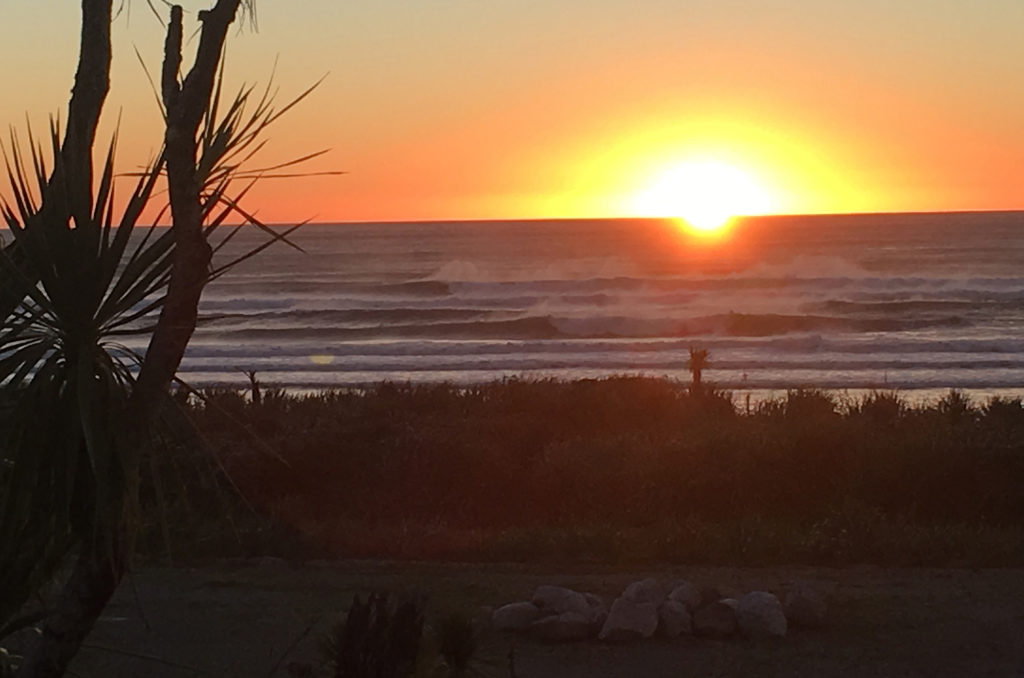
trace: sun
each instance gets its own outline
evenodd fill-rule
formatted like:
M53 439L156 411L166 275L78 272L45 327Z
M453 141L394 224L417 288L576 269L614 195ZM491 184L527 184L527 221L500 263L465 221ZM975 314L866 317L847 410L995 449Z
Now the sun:
M750 174L733 165L715 160L694 160L677 165L661 173L650 187L637 194L632 200L632 211L639 216L678 218L694 231L709 234L720 232L735 216L769 213L772 202L768 193Z

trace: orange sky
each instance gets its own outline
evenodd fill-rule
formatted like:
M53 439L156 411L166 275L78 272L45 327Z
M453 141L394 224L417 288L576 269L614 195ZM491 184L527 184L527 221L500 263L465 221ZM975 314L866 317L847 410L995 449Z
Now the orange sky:
M444 2L317 0L289 3L260 1L260 30L233 36L228 67L234 81L266 81L276 57L282 97L297 93L324 73L330 74L320 90L275 129L265 160L269 163L329 146L333 151L308 169L349 171L343 176L266 182L249 200L268 221L626 216L638 212L639 196L680 165L711 160L737 167L771 197L767 211L784 213L1018 208L1024 206L1024 6L1017 0L987 0L983 5L949 0L841 1L639 0L629 3L606 0L448 0ZM8 95L0 98L0 121L21 126L27 113L38 124L66 103L77 48L77 3L60 0L10 0L0 11L0 68ZM131 47L134 43L155 71L160 53L160 28L141 0L116 25L114 88L107 119L123 114L121 159L126 168L142 160L159 142L159 119L148 85Z

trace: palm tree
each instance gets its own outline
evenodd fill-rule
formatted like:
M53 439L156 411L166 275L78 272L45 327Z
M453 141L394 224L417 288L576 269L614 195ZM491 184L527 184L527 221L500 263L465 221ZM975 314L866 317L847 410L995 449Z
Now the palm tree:
M21 627L43 621L37 638L16 676L60 676L125 574L132 533L132 516L139 479L139 456L166 401L168 389L196 325L199 298L206 283L240 260L211 269L212 253L238 231L222 226L231 214L266 229L237 204L248 189L234 190L240 164L259 146L258 135L279 116L266 94L252 107L253 91L245 88L221 111L217 75L227 31L243 0L219 0L200 16L202 27L193 68L182 78L182 8L172 6L160 83L166 131L163 153L137 177L126 207L118 211L114 195L114 142L93 190L92 146L109 78L111 0L82 0L82 45L65 136L52 124L46 148L30 135L26 152L15 138L4 153L11 185L11 199L0 203L0 212L14 239L0 251L0 529L0 641ZM162 177L167 177L172 228L139 229L143 213ZM62 571L69 572L54 608L24 615L26 601ZM148 349L140 354L122 343L131 336L148 336ZM259 250L283 237L275 234Z
M689 347L689 358L687 363L687 367L691 374L692 379L691 390L696 393L701 391L703 387L702 380L702 371L707 368L709 361L709 351L706 349L699 349L695 347Z

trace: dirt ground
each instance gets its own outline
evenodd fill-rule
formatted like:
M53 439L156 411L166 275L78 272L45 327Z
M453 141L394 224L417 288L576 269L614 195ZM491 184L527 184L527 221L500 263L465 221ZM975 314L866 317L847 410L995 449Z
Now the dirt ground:
M309 563L296 567L275 559L244 563L223 563L196 568L143 568L126 581L73 665L74 675L91 678L120 676L166 678L200 675L250 677L287 676L289 661L319 662L318 639L349 605L354 594L379 589L422 592L428 597L428 619L456 610L472 614L481 606L528 599L539 583L555 583L613 598L631 581L649 576L688 579L699 585L723 585L746 590L781 590L796 578L814 581L829 595L829 625L817 631L794 631L782 642L758 643L745 640L655 639L632 645L610 646L593 641L555 647L495 633L484 638L477 667L485 676L509 677L507 656L514 643L516 678L647 678L731 676L757 677L900 676L1024 676L1024 570L889 569L858 567L844 569L671 567L628 571L601 566L585 567L359 562Z

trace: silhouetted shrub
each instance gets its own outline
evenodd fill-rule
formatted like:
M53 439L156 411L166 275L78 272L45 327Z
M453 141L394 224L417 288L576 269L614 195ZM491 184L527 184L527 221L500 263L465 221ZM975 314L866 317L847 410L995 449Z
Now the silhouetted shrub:
M453 613L440 620L436 631L438 651L445 663L449 668L449 674L454 677L464 676L469 668L471 660L477 648L476 634L471 621L463 614Z
M373 593L364 604L356 595L344 621L338 624L323 641L322 648L333 670L334 678L404 678L412 675L417 665L424 620L423 605L420 600L406 600L399 603L392 602L386 593Z
M889 427L895 426L906 413L908 409L907 405L903 398L896 391L873 391L867 395L863 397L850 408L850 415L863 418L873 425Z
M963 392L956 389L951 389L948 394L940 399L937 403L935 407L938 414L944 417L952 424L960 424L965 423L970 420L977 414L977 410L968 397L963 394Z

